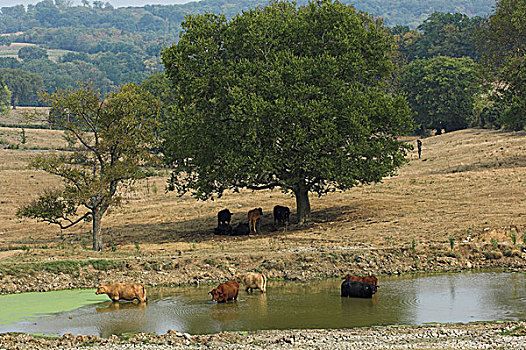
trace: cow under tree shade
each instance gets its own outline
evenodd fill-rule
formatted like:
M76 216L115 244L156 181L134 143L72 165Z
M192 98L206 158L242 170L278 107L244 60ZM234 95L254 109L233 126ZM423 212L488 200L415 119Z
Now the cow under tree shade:
M230 225L232 214L229 210L230 209L224 209L218 212L218 227L220 227L222 225L226 224Z
M284 206L276 205L273 210L274 222L275 225L277 223L283 226L287 224L288 226L289 222L290 210L289 208Z
M252 230L256 233L260 230L263 213L262 208L256 208L254 209L249 211L248 214L248 219L250 233Z

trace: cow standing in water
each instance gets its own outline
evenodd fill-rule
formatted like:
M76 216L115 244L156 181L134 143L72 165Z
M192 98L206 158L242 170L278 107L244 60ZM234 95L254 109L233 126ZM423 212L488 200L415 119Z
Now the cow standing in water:
M146 291L144 283L116 283L108 285L99 285L99 286L95 294L107 294L112 301L116 302L120 300L132 300L136 299L140 302L146 302Z
M368 276L360 276L347 274L347 275L342 278L343 280L347 281L351 281L365 283L371 284L377 287L378 287L378 279L374 275Z
M344 281L341 286L341 297L346 297L372 298L372 296L376 293L377 287L373 285L368 283L364 283L353 281Z
M227 302L229 300L236 300L238 295L239 287L239 283L234 280L230 280L225 283L220 284L209 292L212 296L212 301L216 301L219 303Z
M246 292L253 291L258 288L262 293L266 293L266 286L267 280L264 274L251 272L247 272L249 273L235 275L234 278L245 286Z

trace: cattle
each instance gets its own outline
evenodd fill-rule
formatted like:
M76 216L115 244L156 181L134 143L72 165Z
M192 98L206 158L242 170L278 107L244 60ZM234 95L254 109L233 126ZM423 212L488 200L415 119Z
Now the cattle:
M240 223L233 229L232 234L233 236L248 235L249 235L250 231L248 223Z
M250 273L240 274L236 275L234 278L245 286L246 292L252 291L258 288L262 293L266 293L266 286L267 280L264 274L259 273L249 272Z
M255 208L257 209L250 210L248 213L248 219L250 233L253 230L256 234L260 228L263 214L262 208Z
M239 288L239 283L234 280L230 280L225 283L220 284L209 292L212 296L212 301L216 301L219 303L227 302L229 300L233 300L237 299Z
M360 276L347 274L347 275L342 278L343 280L347 281L351 281L365 283L371 284L377 287L378 287L378 279L374 276L373 275L369 276Z
M230 226L231 225L226 223L222 223L217 226L219 227L214 228L214 234L217 235L232 235L232 227Z
M224 209L218 212L218 227L220 227L222 225L226 224L230 225L231 218L233 214L227 209Z
M95 294L107 294L112 301L116 302L120 300L132 300L136 299L140 302L146 302L146 291L144 283L113 283L115 284L103 285L104 284L99 285L97 290Z
M273 210L274 222L275 225L277 223L283 226L286 224L288 225L289 223L290 210L289 208L284 206L276 205Z
M344 297L373 298L371 297L376 293L377 287L373 285L368 283L364 283L353 281L344 281L341 286L341 296Z

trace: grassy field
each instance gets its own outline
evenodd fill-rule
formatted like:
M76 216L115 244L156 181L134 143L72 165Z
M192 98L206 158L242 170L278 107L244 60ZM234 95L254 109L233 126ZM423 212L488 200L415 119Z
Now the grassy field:
M37 46L36 44L24 43L12 43L8 46L0 46L0 57L9 57L13 58L18 59L18 52L22 47L31 46ZM54 62L58 62L60 58L64 55L69 52L73 52L75 51L56 49L46 49L47 53L50 60Z
M272 250L277 247L303 249L358 246L371 247L390 247L454 242L492 240L511 242L510 228L516 226L519 232L517 240L521 242L526 226L526 201L524 197L524 182L526 178L526 134L484 130L469 129L424 139L422 159L417 159L416 151L408 155L409 163L399 170L399 175L374 185L358 187L346 192L311 198L312 220L307 226L292 225L286 230L273 227L271 214L274 204L287 205L295 212L294 198L277 190L253 192L229 193L214 201L198 202L189 196L177 197L175 193L165 193L165 184L168 177L167 171L136 185L136 192L123 194L126 200L123 206L112 210L103 220L103 239L116 253L127 254L138 249L145 254L169 255L176 251L192 251L197 254L212 254L220 247L223 254L235 254L239 252ZM41 150L65 146L58 130L26 130L27 146L35 149L20 150L0 149L0 249L0 259L17 255L8 251L14 247L26 247L31 250L31 257L62 255L60 249L66 245L75 251L67 251L68 256L102 256L106 253L91 253L90 223L84 223L75 228L61 232L59 228L27 219L20 220L15 217L16 209L38 195L46 188L60 185L58 179L39 171L28 169L27 164ZM217 222L216 212L227 207L234 213L233 223L245 221L247 210L262 206L264 214L263 232L258 236L242 237L213 236L213 229ZM15 143L20 136L20 129L0 128L0 137Z

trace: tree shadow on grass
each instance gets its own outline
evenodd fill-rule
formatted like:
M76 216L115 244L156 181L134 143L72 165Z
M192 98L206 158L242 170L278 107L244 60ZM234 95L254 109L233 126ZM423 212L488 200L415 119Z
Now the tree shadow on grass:
M215 235L214 230L217 224L216 216L208 216L187 220L169 223L147 224L135 224L120 226L114 226L103 228L103 241L119 245L136 243L141 244L161 244L179 242L195 243L220 240L225 241L242 241L255 238L276 237L286 234L307 230L320 224L349 221L349 216L354 217L355 207L347 206L335 206L311 212L311 221L303 225L294 224L297 219L295 214L291 214L290 220L291 224L287 226L274 225L273 214L264 214L261 226L261 232L247 236L237 236ZM233 220L231 223L233 228L240 222L246 222L246 220ZM241 214L237 213L234 217L240 218Z

